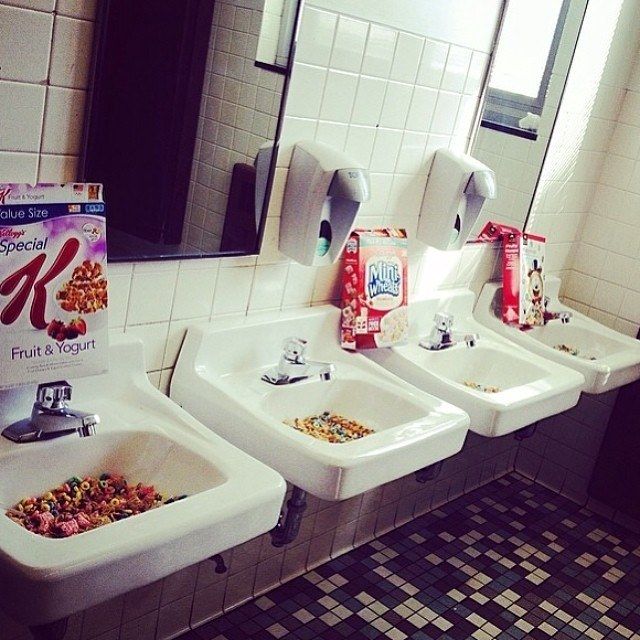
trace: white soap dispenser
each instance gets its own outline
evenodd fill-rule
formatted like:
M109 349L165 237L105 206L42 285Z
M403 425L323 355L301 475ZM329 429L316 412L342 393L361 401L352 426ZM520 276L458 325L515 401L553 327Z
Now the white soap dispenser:
M318 266L331 264L338 259L354 225L356 215L361 204L370 198L369 172L345 154L323 143L304 141L295 144L288 172L281 215L279 248L281 252L303 265Z
M469 237L486 199L496 199L497 189L495 174L491 169L470 155L458 153L443 148L436 151L427 182L418 225L417 238L424 243L441 250L456 250L461 249Z

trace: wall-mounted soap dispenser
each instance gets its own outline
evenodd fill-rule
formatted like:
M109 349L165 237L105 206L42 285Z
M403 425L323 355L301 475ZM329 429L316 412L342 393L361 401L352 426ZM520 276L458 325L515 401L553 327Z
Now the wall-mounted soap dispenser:
M295 144L289 168L281 216L279 248L282 253L305 265L321 266L333 263L338 259L353 227L360 204L370 198L369 176L367 170L342 152L322 143L304 141Z
M488 167L469 155L456 153L444 148L436 151L430 171L422 204L417 233L417 238L424 243L441 250L460 250L469 237L486 199L495 199L497 195L497 186L494 172Z

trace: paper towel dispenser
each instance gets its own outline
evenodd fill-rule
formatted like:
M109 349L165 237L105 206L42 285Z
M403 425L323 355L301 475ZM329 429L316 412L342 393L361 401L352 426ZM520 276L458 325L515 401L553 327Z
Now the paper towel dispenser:
M297 143L294 147L288 173L281 215L279 248L282 253L305 265L317 266L331 264L338 259L353 227L360 204L367 201L371 197L368 171L344 153L322 143L304 141Z
M486 199L495 199L497 195L497 187L495 173L488 167L470 155L458 153L443 148L436 151L427 182L418 225L417 238L424 243L441 250L460 250L469 237Z

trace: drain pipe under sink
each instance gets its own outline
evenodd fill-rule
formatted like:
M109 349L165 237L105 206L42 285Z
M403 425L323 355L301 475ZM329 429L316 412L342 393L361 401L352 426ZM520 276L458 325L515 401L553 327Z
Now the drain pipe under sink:
M294 541L298 536L304 512L307 507L307 492L295 486L292 490L291 496L287 502L287 507L286 514L282 511L277 525L270 531L273 546L278 547L284 546Z

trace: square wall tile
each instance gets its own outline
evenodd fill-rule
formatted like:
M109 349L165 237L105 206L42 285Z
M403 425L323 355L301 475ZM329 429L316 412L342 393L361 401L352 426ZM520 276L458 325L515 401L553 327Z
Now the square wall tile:
M218 263L214 266L205 268L186 268L182 264L177 277L175 295L171 315L171 320L180 320L199 317L207 317L211 314L216 281L218 273Z
M0 120L3 124L1 144L3 151L39 152L46 90L44 86L12 82L0 81Z
M198 626L212 619L221 613L223 609L224 594L226 585L226 581L220 581L196 592L194 596L190 623L192 627Z
M456 46L451 46L449 52L440 88L443 90L455 92L462 92L465 86L472 55L471 50Z
M136 264L131 285L127 318L127 325L146 324L158 322L169 321L170 316L177 274L177 270L149 271L140 270Z
M390 81L387 85L386 93L379 121L380 126L398 129L404 129L410 105L414 87L410 84Z
M273 309L280 309L289 266L288 264L278 264L276 265L259 265L256 267L249 304L249 311L255 311Z
M42 148L43 153L70 155L79 155L84 126L84 111L86 92L81 90L52 87L48 87L43 135Z
M4 182L27 183L33 184L37 181L38 171L38 155L34 153L0 152L0 174Z
M240 268L221 268L219 273L214 297L213 310L213 316L217 315L235 313L246 313L249 301L253 279L254 269L249 267L242 267Z
M330 69L328 73L320 114L321 119L339 122L349 122L357 89L358 81L358 76L354 74L337 71Z
M190 622L193 596L189 595L173 602L160 608L158 616L156 635L155 640L171 640L190 630Z
M143 344L145 367L147 371L155 371L160 370L163 366L163 359L167 342L169 324L165 322L160 323L137 325L127 327L126 333L141 340Z
M365 49L361 73L386 79L390 75L398 35L397 31L375 24L371 24L369 31Z
M356 161L361 163L365 167L369 167L376 136L376 127L351 125L348 130L347 140L344 147L345 153Z
M373 172L386 173L392 173L395 168L396 161L402 140L403 131L394 129L384 129L380 128L377 131L370 167Z
M158 610L155 610L139 618L133 620L122 625L120 636L120 640L155 640L158 620Z
M326 69L305 64L295 63L292 75L287 103L287 114L294 117L309 118L316 118L319 113L327 75Z
M411 83L415 82L423 48L425 43L425 39L402 31L399 35L395 52L390 76L392 80L403 82Z
M330 62L330 68L353 72L359 72L362 65L369 24L366 22L341 15L339 19Z
M406 129L413 131L425 132L429 131L438 96L438 91L427 87L416 86L413 91L409 110L406 122Z
M351 120L352 124L375 126L379 124L380 119L380 115L384 101L387 84L383 79L366 76L361 76L358 85Z
M431 127L431 132L435 134L453 134L461 99L461 94L445 92L441 91L438 96Z
M93 23L85 20L79 20L58 15L55 20L53 35L53 40L50 76L50 83L57 86L84 89L88 87L89 70L91 62L93 43Z
M0 5L0 59L2 63L1 73L4 80L17 80L36 84L46 82L49 62L49 53L53 23L53 16L47 13Z
M420 62L416 81L418 85L439 89L447 60L449 47L446 43L427 40L425 44Z
M56 0L3 0L3 4L35 10L43 12L51 12L55 9Z
M98 0L57 0L56 10L58 14L64 15L85 20L94 20L95 18Z
M51 182L55 183L72 182L78 180L78 171L79 157L70 155L43 155L40 156L40 165L37 179L41 182Z

